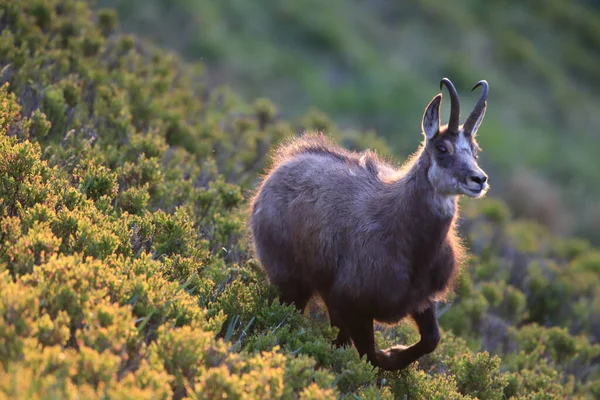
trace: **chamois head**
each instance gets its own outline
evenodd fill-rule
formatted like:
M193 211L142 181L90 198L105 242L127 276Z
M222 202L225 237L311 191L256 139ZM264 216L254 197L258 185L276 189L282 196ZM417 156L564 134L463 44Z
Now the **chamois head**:
M449 91L451 104L449 124L441 126L440 121L440 107L442 99L442 93L435 96L426 108L422 123L422 128L426 141L424 149L430 156L431 163L428 174L429 181L438 193L444 195L458 195L463 194L473 198L482 197L488 191L487 174L477 165L477 154L480 149L475 140L475 136L485 114L488 91L488 83L484 80L479 81L473 88L482 87L482 92L474 108L463 125L459 125L460 104L457 92L450 79L444 78L440 83L440 89L445 85Z

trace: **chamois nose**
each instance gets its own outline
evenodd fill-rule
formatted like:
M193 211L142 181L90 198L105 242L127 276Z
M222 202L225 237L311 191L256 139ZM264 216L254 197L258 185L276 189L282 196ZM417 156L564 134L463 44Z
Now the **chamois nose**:
M483 174L484 175L472 175L470 178L470 180L480 185L483 185L487 180L487 176Z

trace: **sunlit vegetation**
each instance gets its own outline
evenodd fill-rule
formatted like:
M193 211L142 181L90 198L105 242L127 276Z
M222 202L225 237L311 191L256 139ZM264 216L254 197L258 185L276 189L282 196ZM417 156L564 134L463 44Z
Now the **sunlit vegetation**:
M249 249L246 226L247 199L269 159L269 150L275 143L304 129L323 129L344 145L357 149L372 147L389 157L393 152L377 136L339 128L326 115L313 110L294 120L284 119L275 103L263 98L248 103L236 96L235 87L208 88L202 66L188 64L172 53L118 32L117 16L113 10L91 11L87 3L79 0L0 0L0 327L0 397L21 399L108 398L162 399L173 398L284 398L534 399L596 398L600 397L600 250L584 239L560 239L536 222L516 218L502 200L463 201L461 228L471 252L455 295L438 309L444 334L438 350L401 372L381 372L359 358L354 348L336 349L330 344L336 334L317 302L305 317L279 302ZM413 342L419 335L410 322L379 329L376 338L379 346Z

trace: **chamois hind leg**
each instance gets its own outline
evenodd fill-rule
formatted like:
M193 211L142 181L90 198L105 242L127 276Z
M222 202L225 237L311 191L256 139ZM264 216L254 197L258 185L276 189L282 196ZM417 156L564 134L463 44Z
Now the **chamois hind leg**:
M426 310L416 313L411 314L418 327L421 338L418 342L410 346L395 346L385 350L379 351L377 355L379 367L386 370L399 370L404 368L423 356L434 351L439 343L440 337L439 329L435 314L434 306L430 305Z
M345 323L343 318L343 314L337 307L330 297L324 296L324 300L326 305L330 321L331 326L338 328L339 331L337 337L332 343L337 347L341 347L350 345L352 341L348 328Z
M358 314L354 314L354 315L346 313L344 316L344 322L348 329L348 331L357 350L361 359L365 354L368 361L370 361L372 365L377 366L377 353L375 349L374 333L373 328L373 319L374 318Z
M303 313L313 293L313 289L310 285L306 284L301 275L302 268L298 265L288 261L294 258L290 250L284 246L271 248L269 252L261 251L262 247L259 248L258 254L262 264L267 274L269 282L278 289L279 299L281 303L295 306L299 312Z
M347 327L335 309L330 311L329 313L331 325L337 327L339 331L337 336L333 343L337 347L344 347L350 345L352 341L350 333Z
M302 284L301 280L292 281L288 280L285 282L278 282L274 283L279 292L279 298L281 303L294 305L299 312L303 313L313 293L313 291L305 285Z

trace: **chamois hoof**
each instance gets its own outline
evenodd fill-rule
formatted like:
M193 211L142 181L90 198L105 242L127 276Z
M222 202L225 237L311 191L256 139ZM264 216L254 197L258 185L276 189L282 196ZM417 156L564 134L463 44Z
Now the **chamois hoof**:
M400 345L396 345L387 349L378 351L376 353L376 360L377 366L381 369L391 371L395 371L400 370L405 368L413 361L408 356L407 351L406 353L407 346Z

